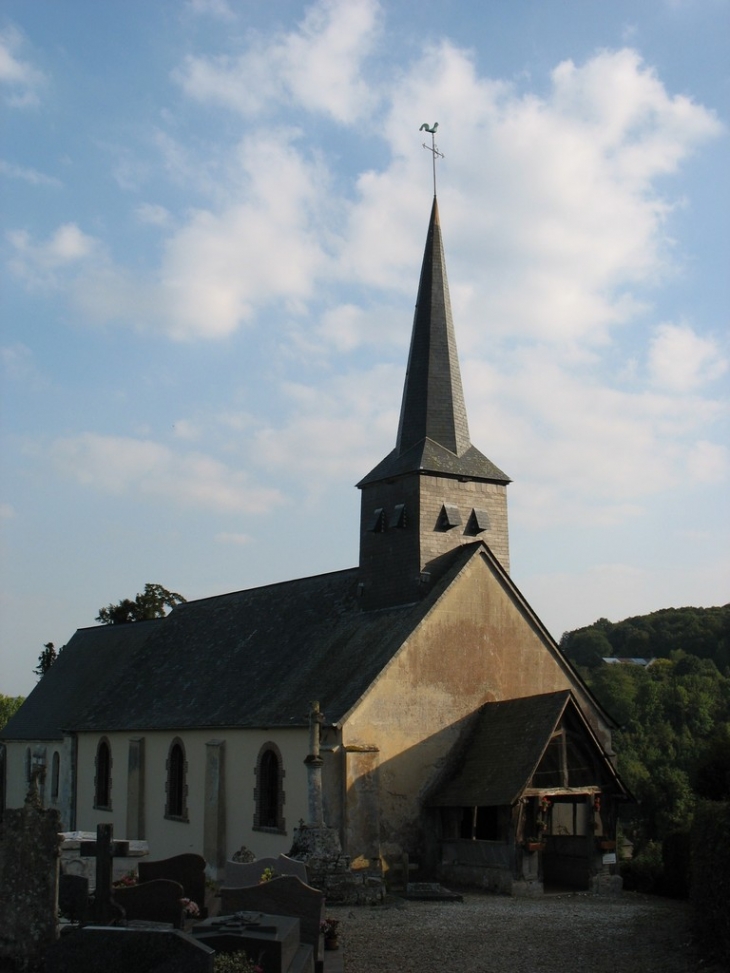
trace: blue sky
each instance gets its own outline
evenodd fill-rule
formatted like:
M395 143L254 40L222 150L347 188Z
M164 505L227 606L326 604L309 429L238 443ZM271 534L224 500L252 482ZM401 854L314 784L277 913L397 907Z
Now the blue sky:
M2 355L2 594L0 693L26 694L43 642L65 643L77 627L93 624L99 608L158 582L190 599L350 566L357 561L359 495L353 484L393 447L418 275L431 199L431 165L418 127L438 120L440 208L472 441L514 479L509 489L513 578L555 636L603 616L614 620L671 606L724 604L730 587L728 484L728 122L730 13L727 0L448 3L443 0L322 0L315 2L5 0L0 8Z

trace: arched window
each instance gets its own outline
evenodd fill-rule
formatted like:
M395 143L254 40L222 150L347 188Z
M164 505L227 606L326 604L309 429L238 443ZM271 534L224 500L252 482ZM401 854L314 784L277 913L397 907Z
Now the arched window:
M283 781L284 774L280 750L274 743L267 743L262 747L257 760L256 775L254 828L260 830L274 830L280 832L285 832L285 821L283 815L284 798Z
M58 801L59 793L60 771L60 756L58 751L54 751L52 761L51 788L51 799L54 803Z
M96 760L95 793L94 807L104 809L111 810L111 770L112 764L110 744L106 738L102 738L99 742L97 749Z
M184 746L180 738L175 738L170 747L166 766L167 772L166 795L166 807L165 814L167 818L188 821L187 808L187 785L186 781L187 769Z

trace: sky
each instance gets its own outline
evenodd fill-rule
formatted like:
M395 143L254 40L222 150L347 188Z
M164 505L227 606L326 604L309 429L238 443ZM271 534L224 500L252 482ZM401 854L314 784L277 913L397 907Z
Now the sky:
M433 190L431 160L420 125L438 123L438 198L472 442L512 478L509 495L512 578L555 637L603 617L613 621L669 607L722 605L730 601L728 370L730 0L312 0L108 0L3 0L0 4L1 203L1 471L0 694L26 695L44 642L62 646L104 606L136 594L152 581L192 599L354 566L358 558L359 492L354 486L394 445L416 292Z

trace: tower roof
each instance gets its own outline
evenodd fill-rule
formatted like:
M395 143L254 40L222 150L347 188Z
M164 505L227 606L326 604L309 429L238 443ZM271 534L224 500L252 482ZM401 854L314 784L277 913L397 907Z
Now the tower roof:
M358 485L411 472L420 471L508 483L509 478L471 444L456 346L437 200L434 196L420 278L396 446Z

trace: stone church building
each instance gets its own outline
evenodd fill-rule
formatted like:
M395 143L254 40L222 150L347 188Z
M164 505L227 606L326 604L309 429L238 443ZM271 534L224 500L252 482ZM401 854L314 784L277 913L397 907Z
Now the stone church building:
M406 852L428 876L516 893L554 884L598 890L613 868L617 805L628 796L612 765L611 719L597 703L510 578L506 475L471 443L457 355L437 203L434 197L425 248L395 448L361 482L360 563L354 568L180 604L163 620L79 629L4 731L4 806L22 805L34 768L39 768L43 802L60 809L67 830L93 830L98 823L113 823L115 836L146 839L154 859L192 850L205 855L214 878L234 851L244 844L261 857L289 851L295 827L310 818L310 708L316 699L323 715L320 734L321 811L355 866L387 868Z

